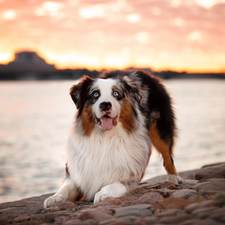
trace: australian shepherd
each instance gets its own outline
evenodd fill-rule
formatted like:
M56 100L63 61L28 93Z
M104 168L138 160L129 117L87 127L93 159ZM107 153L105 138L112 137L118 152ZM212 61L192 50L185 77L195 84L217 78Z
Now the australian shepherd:
M173 152L176 133L175 117L170 97L167 92L161 80L146 72L142 71L109 71L101 74L99 79L92 79L86 76L77 84L71 87L70 92L71 97L75 104L77 109L75 117L69 137L67 148L67 160L65 170L65 179L62 186L57 193L45 200L44 207L48 208L56 202L62 200L69 200L74 202L83 199L90 201L94 201L94 204L98 203L108 197L120 197L130 190L136 187L142 179L149 161L152 145L162 155L165 168L167 172L169 181L175 184L182 182L176 171L173 161Z

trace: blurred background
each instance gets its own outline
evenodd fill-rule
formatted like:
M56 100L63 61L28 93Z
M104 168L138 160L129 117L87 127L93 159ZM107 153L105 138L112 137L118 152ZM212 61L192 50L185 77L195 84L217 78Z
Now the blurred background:
M84 73L95 79L103 69L124 69L128 68L143 69L163 79L174 100L179 131L179 135L175 151L175 164L178 171L183 171L198 168L206 164L215 163L225 161L225 22L225 0L90 0L56 0L52 1L36 0L0 0L0 158L0 202L13 201L23 198L57 191L63 179L65 158L65 145L71 122L75 111L75 107L69 96L69 89ZM161 159L154 151L144 179L165 173Z

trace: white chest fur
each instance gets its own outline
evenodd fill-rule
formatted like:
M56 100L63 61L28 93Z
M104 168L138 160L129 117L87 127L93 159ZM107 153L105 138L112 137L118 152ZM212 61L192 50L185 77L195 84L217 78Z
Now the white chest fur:
M143 174L143 169L147 163L150 152L150 146L149 139L146 134L146 132L143 128L135 129L132 133L128 133L122 128L122 124L120 123L110 131L105 131L101 130L96 126L90 137L83 136L74 129L69 138L67 150L67 160L70 176L75 183L82 191L86 196L88 200L92 200L96 192L97 192L104 186L117 181L122 182L138 182ZM133 179L131 181L131 174Z

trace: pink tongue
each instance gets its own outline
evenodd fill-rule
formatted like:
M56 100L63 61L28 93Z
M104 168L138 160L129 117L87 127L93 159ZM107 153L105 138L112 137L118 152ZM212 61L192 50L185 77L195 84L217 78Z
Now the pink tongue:
M113 126L112 120L113 119L104 117L101 119L101 123L102 129L107 130L111 130Z

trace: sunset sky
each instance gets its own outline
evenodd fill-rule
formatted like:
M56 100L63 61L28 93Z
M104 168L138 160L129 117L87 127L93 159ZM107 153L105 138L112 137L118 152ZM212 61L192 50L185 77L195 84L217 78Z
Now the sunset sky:
M137 67L149 67L155 70L171 69L181 71L185 70L191 72L225 72L225 0L113 0L109 1L99 0L56 0L52 1L38 0L0 0L0 63L5 64L12 60L15 52L23 50L35 51L49 63L55 64L57 68L86 68L90 69L117 68L121 69L132 66Z

